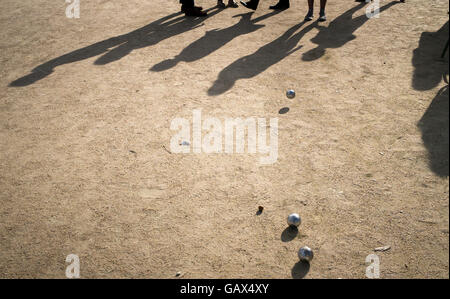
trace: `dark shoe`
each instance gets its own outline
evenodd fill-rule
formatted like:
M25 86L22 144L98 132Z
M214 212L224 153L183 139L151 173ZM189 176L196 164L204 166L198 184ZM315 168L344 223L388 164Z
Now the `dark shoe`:
M186 10L190 8L188 7L184 7L186 6L182 5L181 10L181 12L185 13ZM199 9L200 11L203 10L203 7L198 6L194 6L195 9Z
M203 11L197 7L192 7L190 8L186 8L184 12L186 16L193 17L203 17L207 16L207 13Z
M247 2L241 1L240 1L243 6L250 9L255 10L257 9L259 2L259 0L251 0Z
M285 10L289 8L290 7L290 3L289 0L285 1L287 0L280 0L277 4L269 7L270 9L277 10Z
M224 9L222 8L226 8L226 6L223 1L224 0L218 0L217 6L219 6L217 7Z
M325 14L323 13L324 14L320 14L319 18L319 22L325 22L327 19Z
M314 17L313 13L311 12L307 12L309 13L305 16L304 20L307 21L312 21Z
M239 7L237 3L233 0L229 0L228 5L227 3L227 7L232 8L237 8Z

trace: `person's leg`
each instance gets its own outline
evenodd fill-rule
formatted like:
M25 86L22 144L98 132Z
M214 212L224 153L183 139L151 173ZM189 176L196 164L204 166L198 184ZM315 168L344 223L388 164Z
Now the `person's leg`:
M180 0L181 5L182 3L181 11L185 13L186 16L202 17L208 15L204 12L203 12L201 7L195 7L194 0Z
M228 3L227 7L236 8L238 7L238 4L233 0L229 0Z
M308 12L306 16L305 17L305 21L311 21L313 18L314 0L308 0Z
M196 7L194 3L194 0L180 0L181 5L182 4L181 10L183 13L186 9L195 7L199 9L200 10L204 9L203 8L198 6Z
M320 7L320 14L319 21L326 21L326 17L325 10L327 2L327 0L321 0Z
M185 9L194 7L194 0L180 0L180 2L182 5L182 9Z
M328 0L321 0L320 7L321 11L322 11L324 12L326 7L327 1Z
M270 9L279 10L284 10L289 8L290 6L290 1L288 0L279 0L279 2L275 5L269 7Z

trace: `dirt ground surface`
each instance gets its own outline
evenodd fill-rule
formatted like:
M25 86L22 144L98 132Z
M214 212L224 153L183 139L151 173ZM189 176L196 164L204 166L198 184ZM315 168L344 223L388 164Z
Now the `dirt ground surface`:
M379 255L381 278L449 278L449 133L448 52L442 60L440 56L448 38L448 0L409 0L405 3L382 1L380 18L366 18L366 5L347 0L330 0L327 9L328 22L302 22L307 10L306 1L291 1L291 9L273 14L268 8L275 0L262 1L258 10L253 13L243 7L218 10L213 0L196 1L210 12L206 19L184 18L177 0L95 0L81 1L81 18L66 18L66 2L45 0L26 1L4 0L0 1L0 278L65 278L67 254L78 254L81 264L81 278L175 278L177 271L184 278L366 278L367 255ZM278 162L261 166L258 154L175 154L170 151L171 121L179 116L192 120L193 109L201 109L204 117L278 118ZM313 249L316 256L309 267L298 263L297 250L305 244ZM304 220L297 235L286 230L286 216L297 211ZM284 95L288 88L296 89L296 99L289 99ZM391 246L387 252L373 252L379 246ZM263 214L256 216L258 206L264 206Z

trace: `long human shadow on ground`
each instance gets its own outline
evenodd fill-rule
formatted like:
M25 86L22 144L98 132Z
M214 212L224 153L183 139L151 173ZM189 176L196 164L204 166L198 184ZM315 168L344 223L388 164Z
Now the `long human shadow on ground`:
M423 32L420 39L418 47L413 52L413 56L412 63L414 67L414 71L412 81L413 88L420 91L430 90L438 86L443 80L447 85L440 89L423 116L417 124L422 133L422 139L424 144L428 151L430 169L437 175L441 177L449 177L449 90L448 83L449 67L448 60L439 58L449 35L449 21L436 32Z
M228 66L219 73L218 77L208 91L209 96L217 96L227 91L233 87L238 80L243 79L248 79L254 77L263 72L273 65L299 50L303 46L297 46L298 43L304 35L317 25L317 22L312 23L297 33L294 33L306 23L302 22L287 30L284 34L270 43L260 48L254 53L241 58L237 60Z
M294 34L296 30L303 26L305 22L295 25L287 31L280 37L268 44L262 47L253 54L240 58L222 70L213 85L208 91L209 96L216 96L222 94L232 88L239 79L248 79L256 76L293 53L299 50L302 46L296 47L297 44L305 34L315 27L319 28L319 33L311 41L319 45L303 55L303 60L308 61L314 60L319 58L325 53L325 49L344 46L347 42L356 38L353 33L370 19L365 14L356 18L352 17L354 13L365 6L365 3L360 3L333 20L328 27L317 26L318 22L312 23L299 32ZM401 2L393 1L380 8L380 13L396 4Z
M422 139L429 155L429 165L431 170L440 177L449 177L449 93L448 80L447 82L447 86L441 88L436 96L419 122L418 125L422 133Z
M354 32L364 25L369 19L365 13L353 19L353 14L365 6L367 4L363 2L350 9L329 23L328 27L318 26L319 32L311 41L318 46L310 50L302 55L302 61L312 61L320 58L326 53L326 49L337 48L341 47L353 40L356 39ZM393 1L381 7L379 13L380 13L401 2Z
M192 43L184 49L176 56L174 58L165 60L153 66L150 70L157 72L164 71L174 67L180 62L192 62L204 58L227 44L237 37L254 32L265 26L256 24L256 23L264 20L281 12L282 11L275 11L251 20L253 12L237 15L233 17L240 17L239 22L234 25L224 29L207 31L204 36Z
M449 32L449 23L448 21L436 32L423 32L421 35L418 47L413 52L413 56L412 63L414 67L413 79L412 80L412 85L414 89L421 91L429 90L437 87L442 80L442 74L448 72L449 67L448 63L439 58L440 53L441 53L448 38Z
M101 55L94 63L96 65L104 65L120 59L131 53L134 50L155 45L164 40L197 28L203 25L204 21L223 10L218 7L214 7L207 10L208 16L200 18L194 18L184 17L181 12L171 14L153 22L143 27L126 34L110 38L71 52L44 63L34 68L29 74L14 81L9 84L10 87L21 87L30 85L50 75L54 70L58 66L75 62Z

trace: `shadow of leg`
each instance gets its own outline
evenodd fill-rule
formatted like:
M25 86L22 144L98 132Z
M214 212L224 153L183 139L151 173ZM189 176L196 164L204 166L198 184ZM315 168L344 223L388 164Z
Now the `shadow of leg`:
M308 273L310 269L310 265L308 262L304 261L299 261L301 262L296 263L292 269L291 273L293 279L303 279Z
M30 85L46 77L54 71L51 70L46 72L37 70L33 70L31 73L18 79L14 81L9 84L10 87L22 87Z
M292 226L288 227L282 232L281 239L284 242L289 242L296 238L299 232L297 227L293 227Z

